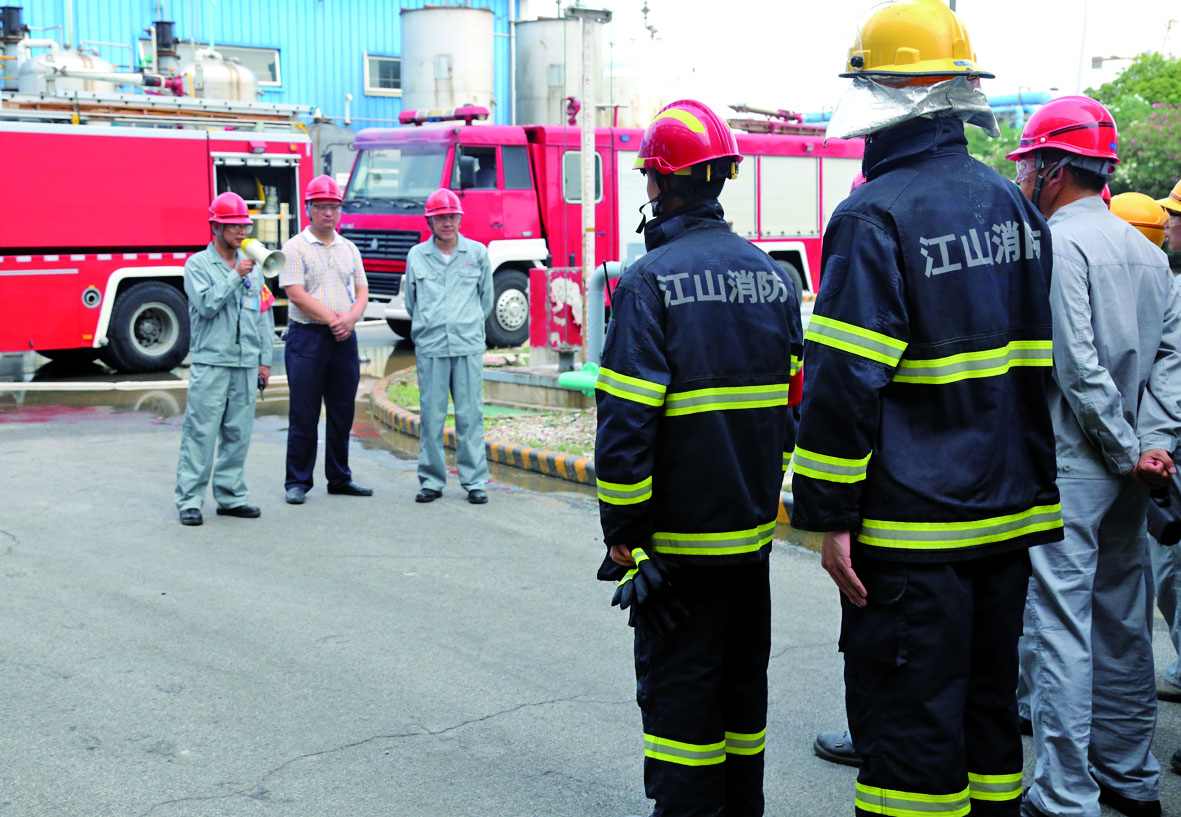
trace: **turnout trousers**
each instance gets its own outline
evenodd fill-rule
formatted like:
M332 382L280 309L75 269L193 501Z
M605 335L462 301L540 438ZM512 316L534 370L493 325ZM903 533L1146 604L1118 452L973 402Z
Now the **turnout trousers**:
M857 608L842 597L841 649L845 657L846 706L853 742L863 759L856 785L856 815L922 814L926 817L959 817L965 814L1013 817L1020 812L1023 754L1016 710L1017 645L1030 569L1027 549L1002 554L952 563L903 563L868 558L855 551L852 566L867 589L867 607Z
M214 498L220 507L229 508L246 505L247 497L244 470L254 419L257 367L231 367L194 363L190 366L190 383L187 395L174 497L178 510L201 509L206 489L212 473Z
M421 487L442 491L446 481L446 462L444 450L444 432L449 394L454 405L456 432L457 468L460 485L466 491L484 488L489 478L483 428L482 395L483 353L453 357L417 357L416 363L420 400L420 447L418 463L418 476Z
M337 342L326 325L293 323L288 327L284 356L289 388L289 422L287 443L285 488L301 487L308 491L312 487L317 451L317 433L322 403L325 411L325 474L330 487L346 486L353 478L348 463L348 445L360 376L357 340L355 331L346 341Z
M1152 582L1146 525L1147 491L1127 477L1076 478L1058 472L1066 539L1032 549L1033 576L1030 580L1021 650L1021 673L1030 692L1034 745L1038 748L1033 783L1028 795L1031 806L1048 815L1096 817L1100 814L1098 781L1126 797L1142 800L1158 799L1159 766L1150 749L1155 731L1157 702L1151 634Z
M671 574L670 584L690 614L671 633L660 638L636 638L635 651L638 702L641 709L645 742L645 795L656 802L652 817L753 817L764 814L763 779L767 700L767 670L770 648L770 600L768 559L754 564L712 567L685 567Z

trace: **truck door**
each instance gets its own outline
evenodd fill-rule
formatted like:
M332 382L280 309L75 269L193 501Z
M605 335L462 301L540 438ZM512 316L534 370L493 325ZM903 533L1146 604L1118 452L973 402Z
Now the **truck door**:
M505 239L505 218L502 195L499 189L498 146L479 146L458 144L456 148L450 187L461 197L464 213L464 222L470 225L478 225L478 234L489 242Z

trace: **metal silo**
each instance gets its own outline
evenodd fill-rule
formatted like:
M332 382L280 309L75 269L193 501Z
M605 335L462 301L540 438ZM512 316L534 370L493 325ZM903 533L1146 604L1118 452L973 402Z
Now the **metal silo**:
M545 18L516 22L515 96L514 117L518 124L566 125L566 97L576 97L581 103L582 89L581 76L582 46L579 20ZM595 37L593 57L599 103L607 102L608 90L602 69L601 34ZM601 111L595 116L598 124L610 124L610 115Z
M438 107L448 108L469 103L494 108L494 14L490 9L461 7L429 7L401 10L402 70L402 106L404 110Z

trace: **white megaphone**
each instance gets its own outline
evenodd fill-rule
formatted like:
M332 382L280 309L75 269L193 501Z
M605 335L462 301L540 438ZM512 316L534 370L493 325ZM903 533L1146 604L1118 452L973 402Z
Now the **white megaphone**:
M260 266L265 277L273 278L279 275L285 264L285 256L281 251L268 249L262 242L251 238L244 238L241 243L241 248L245 255Z

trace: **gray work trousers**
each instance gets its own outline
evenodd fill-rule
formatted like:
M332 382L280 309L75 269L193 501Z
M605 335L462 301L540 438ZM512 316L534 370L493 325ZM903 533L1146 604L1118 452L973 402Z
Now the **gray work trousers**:
M1170 546L1162 546L1150 539L1149 546L1157 601L1157 605L1169 627L1170 638L1176 653L1181 654L1181 608L1178 603L1181 580L1181 544ZM1163 671L1162 676L1166 681L1181 688L1181 658L1175 658Z
M1156 726L1155 678L1150 628L1153 599L1146 527L1147 491L1127 477L1074 478L1058 472L1066 539L1030 549L1032 567L1020 653L1022 679L1029 692L1037 759L1028 801L1046 815L1098 817L1098 781L1127 797L1145 801L1159 798L1159 766L1150 749Z
M244 471L253 426L258 367L231 367L192 363L177 468L177 478L174 496L177 510L200 509L212 474L214 499L220 507L230 508L247 504L247 494Z
M482 353L457 357L418 357L416 363L420 401L420 446L417 472L421 487L442 491L446 481L446 462L444 450L444 432L449 392L454 405L458 474L460 485L466 491L484 488L489 478L483 431L482 392Z

